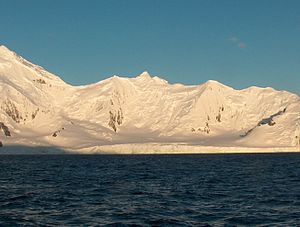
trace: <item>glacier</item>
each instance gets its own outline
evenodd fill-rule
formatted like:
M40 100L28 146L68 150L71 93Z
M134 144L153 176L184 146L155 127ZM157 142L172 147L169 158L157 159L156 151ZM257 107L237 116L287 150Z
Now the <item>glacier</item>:
M0 141L2 145L0 152L10 146L47 147L78 153L220 153L300 151L300 96L286 91L277 91L270 87L262 88L253 86L241 90L237 90L213 80L198 85L188 86L181 84L171 84L163 79L145 72L133 78L114 76L93 84L81 86L73 86L64 82L61 78L30 62L4 46L0 46Z

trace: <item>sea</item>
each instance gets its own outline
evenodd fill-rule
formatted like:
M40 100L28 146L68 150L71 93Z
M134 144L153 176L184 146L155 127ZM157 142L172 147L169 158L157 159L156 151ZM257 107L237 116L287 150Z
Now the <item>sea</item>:
M277 154L176 155L20 155L0 155L0 226L206 226L300 226L300 153L279 153Z

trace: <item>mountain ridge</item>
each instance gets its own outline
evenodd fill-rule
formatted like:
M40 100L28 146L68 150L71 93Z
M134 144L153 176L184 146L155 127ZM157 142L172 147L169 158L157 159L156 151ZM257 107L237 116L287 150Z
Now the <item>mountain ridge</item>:
M298 150L300 142L300 98L295 94L285 91L277 91L272 88L261 88L253 86L242 90L237 90L213 80L197 85L170 84L165 80L156 76L152 76L146 71L134 78L114 76L89 85L71 86L55 75L48 72L41 67L29 62L4 46L0 46L0 94L2 98L0 102L0 140L5 145L51 146L76 151L99 151L105 146L117 144L136 144L161 143L182 144L199 147L213 146L218 147L291 147ZM9 129L10 136L5 133Z

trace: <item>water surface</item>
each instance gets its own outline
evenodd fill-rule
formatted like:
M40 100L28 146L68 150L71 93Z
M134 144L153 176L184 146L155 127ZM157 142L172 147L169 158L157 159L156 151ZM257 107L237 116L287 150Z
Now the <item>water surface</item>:
M220 155L0 155L0 226L95 226L99 225L118 226L237 226L295 226L300 225L300 154L288 154L242 154Z

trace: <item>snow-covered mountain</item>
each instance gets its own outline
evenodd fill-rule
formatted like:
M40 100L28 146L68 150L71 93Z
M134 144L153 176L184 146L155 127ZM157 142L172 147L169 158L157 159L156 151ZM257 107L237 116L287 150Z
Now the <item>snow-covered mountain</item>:
M0 46L0 137L4 147L11 145L42 146L58 147L64 149L76 151L87 151L110 150L113 144L118 147L126 147L127 151L131 149L138 144L138 149L142 149L142 144L156 144L156 150L158 145L170 145L174 149L180 150L181 146L198 147L258 147L263 148L284 147L299 150L300 126L300 99L297 95L284 91L277 91L271 88L252 87L241 90L237 90L212 80L196 86L187 86L180 84L170 84L166 81L158 77L152 77L146 71L135 78L127 78L115 76L91 85L81 86L72 86L67 84L58 77L48 72L41 67L29 62L3 46Z

